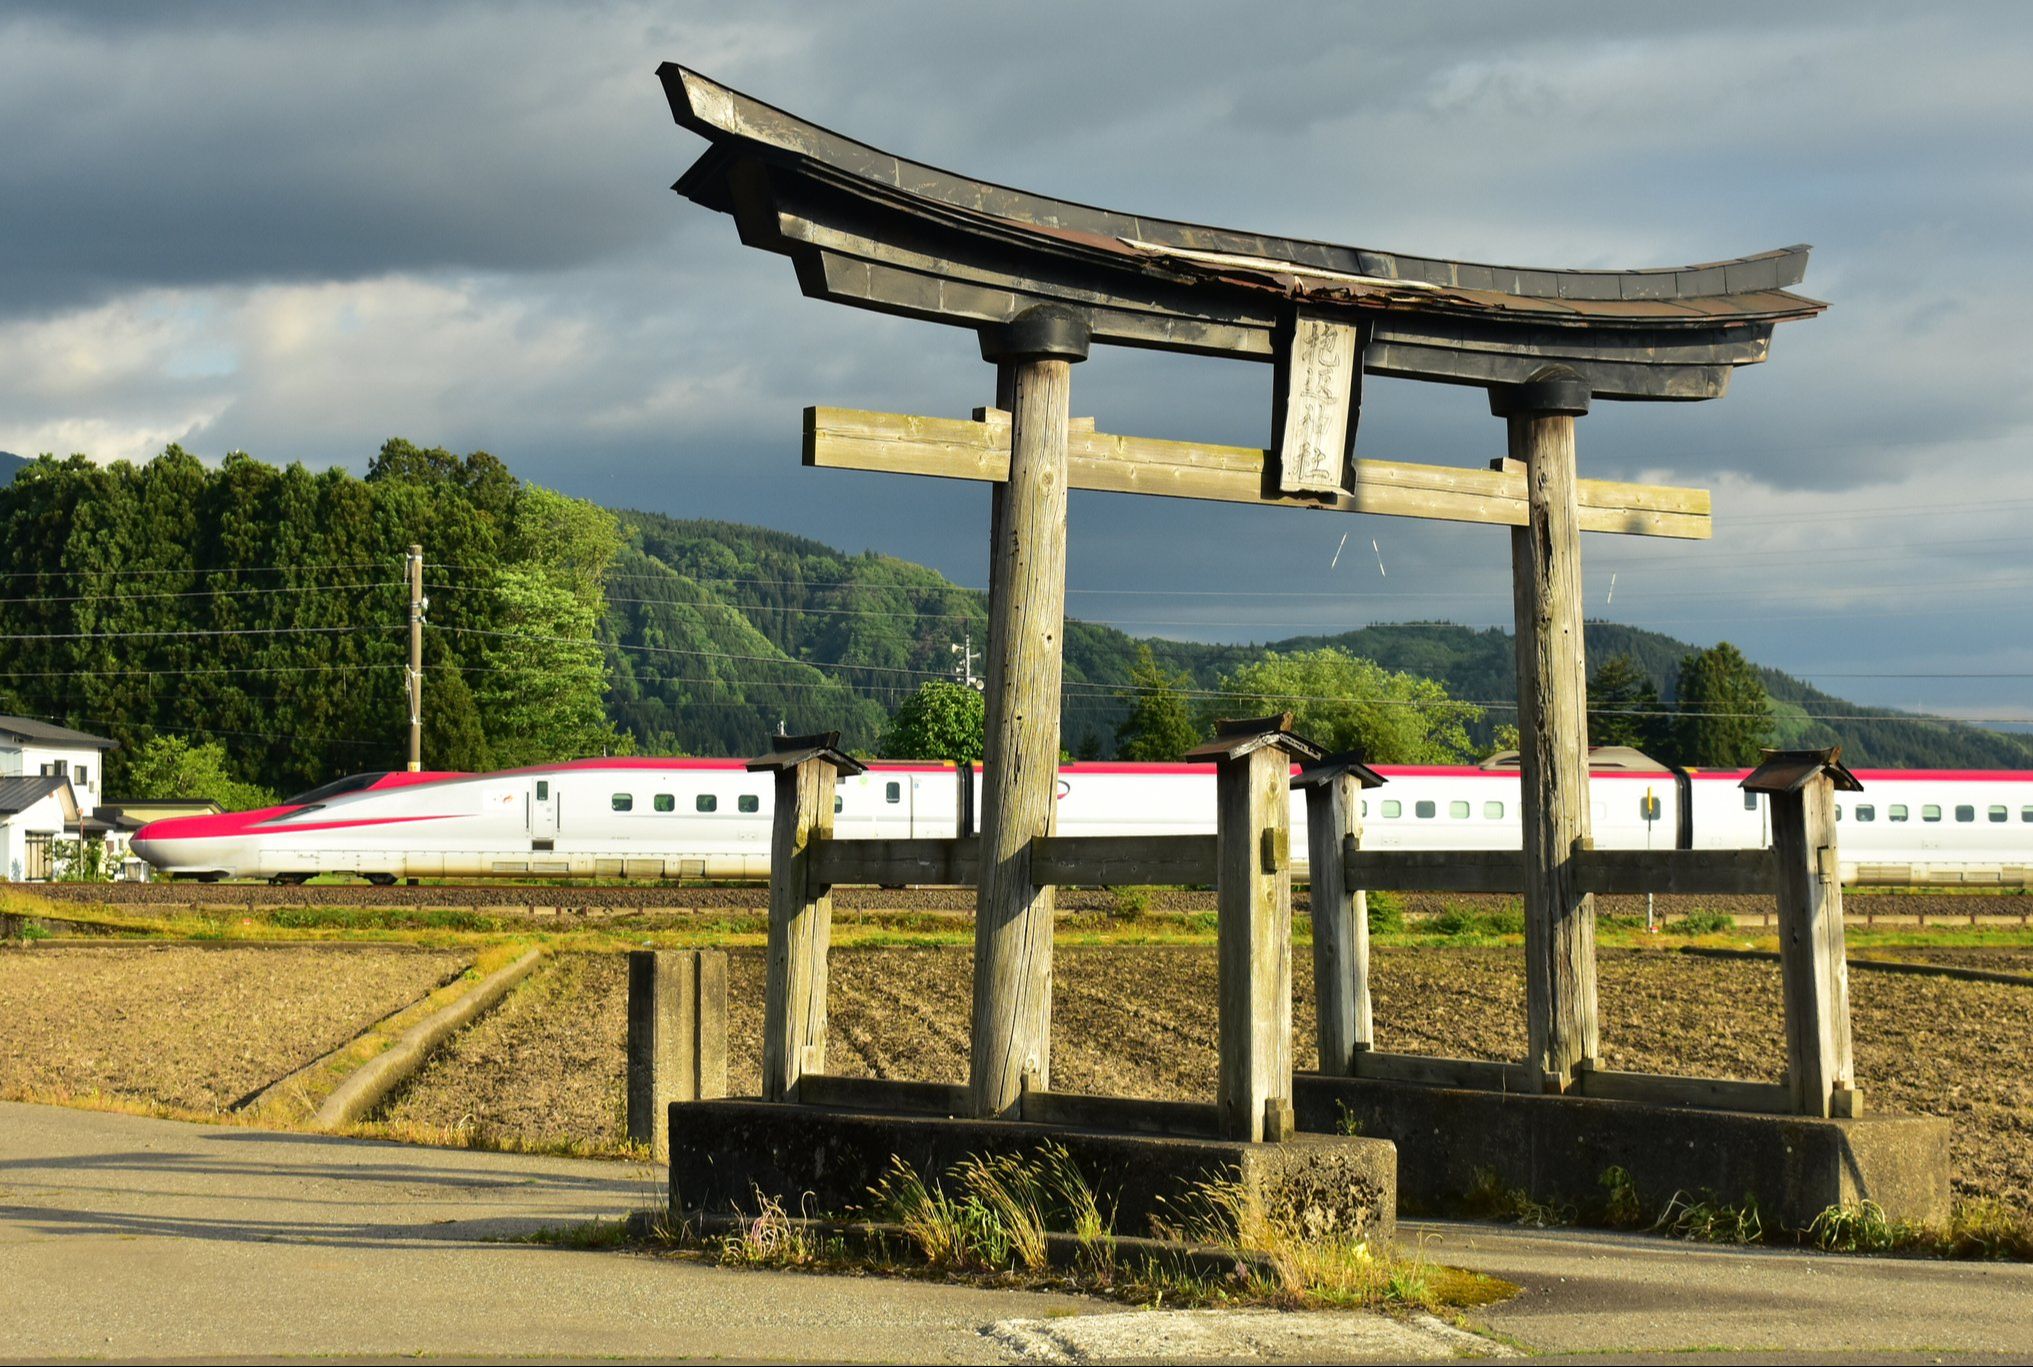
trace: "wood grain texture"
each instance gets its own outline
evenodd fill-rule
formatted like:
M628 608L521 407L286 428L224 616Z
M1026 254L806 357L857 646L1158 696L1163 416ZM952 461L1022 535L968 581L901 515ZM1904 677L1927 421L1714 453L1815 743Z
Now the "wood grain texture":
M813 850L831 838L836 770L830 760L815 758L776 774L766 966L762 1087L764 1100L791 1099L803 1073L824 1071L827 1027L827 967L832 909L830 886L815 876Z
M1574 856L1576 883L1584 893L1623 894L1768 895L1773 889L1778 868L1769 849L1718 850L1595 850L1578 851Z
M1519 472L1365 459L1352 461L1350 490L1325 496L1293 496L1264 492L1264 471L1271 458L1267 450L1074 431L1069 440L1067 478L1072 488L1309 509L1523 526L1530 516L1524 476ZM1008 424L815 407L805 410L805 464L816 466L998 482L1008 477ZM1583 531L1704 539L1711 535L1710 500L1707 490L1581 479L1576 486L1579 525Z
M1525 883L1521 853L1504 850L1368 850L1344 845L1343 866L1349 887L1404 892L1436 891L1451 892L1521 892Z
M1833 783L1824 774L1811 779L1799 792L1769 795L1774 854L1777 864L1778 909L1788 1075L1794 1109L1800 1114L1822 1116L1848 1112L1848 1101L1835 1094L1852 1092L1855 1087Z
M1218 1123L1223 1137L1256 1141L1266 1138L1266 1110L1289 1115L1291 1104L1291 889L1289 855L1289 753L1273 745L1217 765L1217 973Z
M986 715L969 1082L975 1116L1014 1115L1025 1083L1049 1088L1053 888L1039 885L1032 876L1033 840L1052 832L1056 806L1065 586L1069 362L1047 359L1013 363L1011 455L990 557L990 613L986 660Z
M1314 978L1317 1006L1316 1040L1322 1073L1350 1075L1353 1053L1373 1046L1372 1010L1369 988L1369 936L1365 890L1348 882L1345 858L1360 849L1359 782L1355 775L1346 773L1306 788Z
M1580 888L1573 853L1590 835L1580 554L1575 482L1575 421L1572 416L1526 413L1508 418L1509 457L1524 463L1530 508L1530 524L1513 531L1513 589L1518 681L1527 989L1528 1060L1548 1090L1565 1090L1577 1065L1599 1055L1592 897Z

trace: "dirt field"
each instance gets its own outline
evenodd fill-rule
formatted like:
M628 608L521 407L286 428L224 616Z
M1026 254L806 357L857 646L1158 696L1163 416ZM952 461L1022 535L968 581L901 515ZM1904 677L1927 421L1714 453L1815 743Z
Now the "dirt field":
M1859 1078L1875 1109L1946 1114L1956 1121L1954 1156L1958 1189L2033 1208L2033 1088L2017 1063L2026 1057L2033 988L1858 971L1851 978ZM529 1136L618 1139L622 1130L626 971L621 956L565 955L543 968L502 1008L455 1043L392 1105L391 1116L436 1125L475 1125ZM1208 948L1060 948L1055 958L1054 1085L1066 1090L1172 1097L1211 1097L1214 1081L1215 958ZM1604 951L1599 969L1606 1063L1612 1067L1776 1080L1783 1068L1777 964L1639 951ZM838 950L833 957L829 1072L926 1080L964 1080L969 954L965 949ZM1523 970L1516 950L1390 949L1376 954L1375 1014L1381 1048L1487 1058L1514 1057L1523 1050ZM733 951L730 960L730 1084L737 1095L758 1089L763 964L759 952ZM1311 977L1302 958L1296 965L1295 1051L1300 1067L1313 1066ZM1941 950L1926 955L2013 970L2027 967L2025 951Z
M387 949L217 949L139 947L0 951L0 1097L100 1093L198 1111L220 1110L333 1048L465 966L466 955Z

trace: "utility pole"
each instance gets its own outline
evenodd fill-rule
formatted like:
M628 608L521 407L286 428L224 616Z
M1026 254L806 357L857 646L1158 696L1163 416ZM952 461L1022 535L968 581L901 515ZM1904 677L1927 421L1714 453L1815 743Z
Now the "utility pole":
M409 615L409 661L406 673L409 704L409 735L408 770L415 773L421 771L421 738L423 685L422 652L424 614L428 604L423 592L423 553L420 545L412 544L406 557L410 592Z
M979 691L984 689L984 682L974 673L974 665L978 654L971 646L971 630L963 633L963 644L950 645L949 649L956 658L953 674L966 687Z

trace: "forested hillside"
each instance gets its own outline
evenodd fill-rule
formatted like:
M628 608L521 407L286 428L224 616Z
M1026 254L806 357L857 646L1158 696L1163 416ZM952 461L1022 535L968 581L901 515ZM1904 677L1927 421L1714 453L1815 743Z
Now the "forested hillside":
M389 442L362 479L342 470L281 469L237 454L212 467L176 447L141 466L41 459L0 489L0 711L45 717L121 741L109 760L109 789L119 796L127 754L154 734L222 741L242 777L287 793L346 772L402 766L406 751L407 590L401 578L409 544L427 546L433 587L426 655L425 757L433 767L466 768L518 762L613 743L602 709L601 651L593 640L602 580L618 542L611 513L516 481L499 461Z
M649 579L611 583L608 631L634 677L617 674L609 709L619 725L649 745L664 733L696 753L744 753L760 745L779 719L793 730L840 728L849 744L869 745L889 710L924 679L948 674L966 632L978 650L986 630L984 599L919 565L876 554L846 555L820 543L759 528L628 511L619 514L628 543L620 563ZM1478 744L1490 744L1498 725L1515 720L1515 660L1510 632L1416 621L1242 646L1146 639L1159 663L1184 674L1202 694L1268 649L1286 652L1334 646L1396 670L1438 680L1454 698L1485 704L1485 716L1469 730ZM1850 763L1894 767L2024 767L2033 764L2033 744L2020 737L1951 722L1811 720L1806 715L1886 714L1891 710L1848 703L1773 669L1758 669L1773 701L1776 745L1842 745ZM1134 666L1140 641L1112 628L1069 621L1066 636L1064 741L1074 753L1112 755L1116 727L1129 710L1120 690ZM1626 654L1653 683L1666 706L1675 701L1680 663L1695 647L1661 634L1614 623L1589 623L1585 630L1591 663ZM659 625L694 640L742 641L743 659L652 656L631 646L669 643L632 636L643 611L670 614ZM656 608L623 602L645 581L656 586ZM709 672L711 682L681 682L679 675ZM859 702L839 703L844 684Z
M24 458L5 452L0 452L0 486L10 482L16 472L31 463Z
M0 487L0 711L47 718L119 739L108 778L120 789L125 755L157 734L222 742L236 776L283 792L306 788L343 773L400 766L406 754L406 547L424 546L430 602L425 643L425 763L432 768L498 767L617 749L735 755L757 752L773 731L840 730L848 747L871 751L895 706L927 680L953 674L959 645L986 646L983 597L918 564L749 526L605 510L517 481L498 460L389 442L365 475L272 466L237 453L213 467L176 448L143 465L42 458ZM1197 714L1262 709L1261 701L1216 697L1222 680L1278 652L1333 647L1442 684L1453 698L1484 705L1467 734L1481 748L1513 717L1513 646L1507 632L1414 622L1244 647L1135 639L1106 626L1067 623L1064 745L1079 756L1111 756L1142 646L1178 681ZM1810 721L1805 715L1869 712L1766 669L1780 743L1841 743L1853 764L2029 767L2033 752L2025 739L1942 722ZM1587 629L1591 662L1627 655L1670 708L1687 644L1632 627L1596 623Z

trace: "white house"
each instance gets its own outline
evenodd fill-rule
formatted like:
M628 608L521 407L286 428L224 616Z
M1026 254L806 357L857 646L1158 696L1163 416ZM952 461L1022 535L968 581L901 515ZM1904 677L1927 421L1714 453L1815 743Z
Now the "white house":
M82 820L68 778L50 775L0 777L0 876L16 881L43 881L54 876L53 842L67 838L67 828L77 828Z
M49 845L53 840L103 836L106 827L94 817L102 795L105 752L117 746L112 740L30 718L0 714L0 876L15 879L49 878Z

